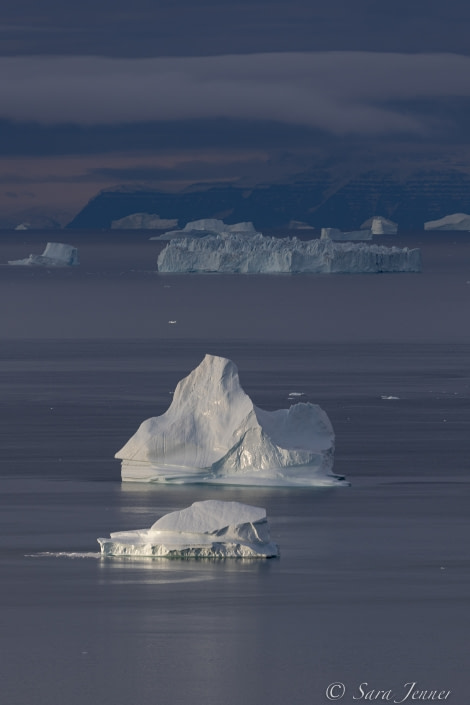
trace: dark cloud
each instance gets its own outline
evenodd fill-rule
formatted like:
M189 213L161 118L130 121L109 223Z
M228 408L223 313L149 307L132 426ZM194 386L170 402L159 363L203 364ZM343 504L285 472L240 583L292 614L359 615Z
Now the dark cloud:
M469 52L470 8L467 0L396 0L392 3L375 0L294 0L163 0L85 0L73 3L59 0L2 0L0 11L0 53L5 55L22 54L81 54L111 56L150 56L216 55L232 53L350 50L421 52Z
M36 156L86 154L104 154L118 152L143 152L150 153L156 150L162 153L172 150L229 149L239 148L268 149L279 147L293 149L311 147L325 141L325 135L317 130L268 121L253 121L218 118L209 119L151 122L135 124L101 125L43 125L32 122L19 122L8 120L0 120L0 156Z
M72 124L82 126L163 121L226 119L252 121L270 121L322 130L336 135L405 133L418 135L437 126L427 112L400 110L400 102L470 97L470 57L447 54L412 55L363 52L318 52L310 53L237 55L199 58L115 59L95 57L26 57L0 60L0 117L8 120L33 121L48 125Z

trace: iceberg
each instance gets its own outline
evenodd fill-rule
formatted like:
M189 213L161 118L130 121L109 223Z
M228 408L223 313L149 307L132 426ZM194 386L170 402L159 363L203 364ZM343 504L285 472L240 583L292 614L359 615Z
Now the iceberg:
M174 227L178 225L178 219L162 219L158 214L140 213L135 213L111 222L111 229L164 229Z
M152 237L151 240L171 240L179 238L199 238L209 236L228 236L235 234L242 236L252 236L258 234L252 222L241 222L230 225L226 225L222 220L210 218L188 222L181 230L168 231L159 236Z
M419 249L414 249L368 245L361 243L335 243L329 238L302 241L296 238L275 238L257 234L248 239L234 235L230 238L209 236L198 239L187 238L171 240L159 255L157 265L159 272L183 273L267 273L271 274L292 273L366 273L417 272L421 271L421 257Z
M55 267L75 266L79 264L78 251L76 247L67 244L48 242L42 255L30 254L28 258L17 260L9 261L8 264L18 266L32 266Z
M315 228L307 223L303 221L295 220L290 220L287 227L291 230L314 230Z
M365 221L361 226L361 229L371 230L370 231L372 235L383 235L396 234L398 231L398 224L382 216L375 216Z
M329 486L344 483L344 479L332 473L334 457L334 432L327 414L317 405L310 403L297 403L286 409L266 411L256 407L240 385L237 367L231 360L207 354L198 367L177 384L170 407L163 415L145 420L126 444L114 456L121 460L122 481L178 483L209 483L287 486Z
M463 231L470 231L470 215L462 213L454 213L456 214L449 215L437 220L425 222L424 225L424 230L435 230L456 231L454 230Z
M206 500L193 503L190 507L165 515L159 519L148 529L110 533L110 538L98 538L102 555L107 556L162 557L175 558L270 558L279 556L279 546L271 541L265 509L241 503L213 500Z
M330 239L336 241L366 240L372 239L372 234L371 230L367 230L363 229L356 231L342 231L336 228L321 228L321 240Z

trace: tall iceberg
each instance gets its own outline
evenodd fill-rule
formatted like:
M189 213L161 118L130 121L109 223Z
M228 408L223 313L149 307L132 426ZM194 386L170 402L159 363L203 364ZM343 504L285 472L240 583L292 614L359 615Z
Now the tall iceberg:
M79 265L78 252L76 247L67 244L48 242L42 255L30 254L27 258L18 260L9 261L8 265L25 266L60 267Z
M191 273L268 273L272 274L287 273L362 273L417 272L421 271L421 258L419 249L413 249L351 243L335 243L329 238L304 241L295 238L275 238L258 234L248 239L235 235L228 237L205 237L196 240L187 238L170 241L158 257L158 272Z
M207 355L198 367L178 383L169 409L161 416L148 419L142 423L137 431L115 456L122 461L122 481L182 483L210 483L287 486L326 486L344 482L343 478L333 475L334 447L334 432L327 414L317 405L310 403L298 403L289 408L269 412L256 407L240 385L237 368L233 362L223 357Z
M361 230L362 229L370 230L371 235L383 235L396 234L398 231L398 224L382 216L375 216L365 221L361 226Z
M279 546L271 541L265 509L240 503L214 500L206 500L193 503L190 507L163 516L148 529L110 533L110 538L98 538L102 555L107 556L159 557L180 558L270 558L279 556Z

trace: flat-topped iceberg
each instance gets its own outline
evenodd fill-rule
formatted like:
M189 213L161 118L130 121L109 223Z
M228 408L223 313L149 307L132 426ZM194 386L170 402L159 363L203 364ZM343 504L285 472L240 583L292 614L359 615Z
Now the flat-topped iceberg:
M258 234L252 222L241 222L229 225L226 224L221 220L213 218L207 218L189 222L180 230L168 231L159 236L152 237L151 240L169 240L185 238L200 238L208 236L226 236L236 234L245 237Z
M454 213L456 214L449 215L437 220L424 222L424 230L435 230L456 231L454 230L463 231L470 231L470 215L463 213Z
M237 502L207 500L193 503L190 507L163 516L148 529L110 533L110 538L98 538L102 554L107 556L163 557L174 558L270 558L279 556L279 546L271 541L265 509Z
M67 244L48 242L42 255L30 254L27 258L8 262L9 265L22 266L62 267L79 265L78 252L76 247Z
M162 230L168 228L174 227L178 225L178 219L162 219L158 214L140 213L131 214L120 219L114 220L111 223L111 229L158 229Z
M127 481L181 483L211 483L288 486L329 486L344 482L343 478L333 475L334 447L334 432L327 414L317 405L310 403L300 403L275 411L266 411L256 407L240 385L237 368L233 362L223 357L207 355L199 366L178 383L170 407L163 415L145 420L115 457L122 460L122 480Z
M206 237L196 240L187 238L170 241L158 257L158 272L189 273L267 273L271 274L292 273L362 273L417 272L421 271L421 258L419 249L413 249L351 243L335 243L329 238L304 241L295 238L275 238L257 234L248 239L235 235L231 237Z

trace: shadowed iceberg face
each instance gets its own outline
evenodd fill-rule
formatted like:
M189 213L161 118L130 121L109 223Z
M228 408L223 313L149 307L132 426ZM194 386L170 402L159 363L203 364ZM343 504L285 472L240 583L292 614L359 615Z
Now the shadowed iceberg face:
M146 420L115 457L122 460L122 480L188 483L196 482L256 485L294 485L311 486L336 484L342 480L332 474L334 447L334 433L328 416L317 404L299 403L289 408L270 412L257 408L240 386L237 368L231 360L207 354L200 365L177 385L171 406L163 415Z
M270 540L270 534L265 509L236 502L228 502L213 500L194 502L190 507L163 516L148 529L110 533L110 539L98 538L104 556L168 557L193 558L210 557L216 558L225 557L263 558L279 556L279 547Z

